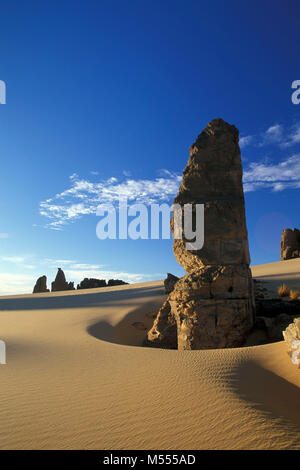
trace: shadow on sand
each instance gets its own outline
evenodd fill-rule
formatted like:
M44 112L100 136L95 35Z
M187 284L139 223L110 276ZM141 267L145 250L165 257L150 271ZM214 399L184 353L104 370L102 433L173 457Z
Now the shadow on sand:
M280 426L281 433L286 427L295 436L295 440L294 444L300 445L300 409L299 405L300 393L299 388L276 374L262 367L254 361L248 361L239 366L230 380L230 384L232 389L240 398L248 403L255 409L267 415L273 420L274 426Z
M17 297L0 299L0 312L3 311L34 310L59 309L90 308L88 307L107 306L114 305L117 293L117 300L120 302L133 299L137 297L153 297L161 295L164 295L164 288L161 286L156 286L152 287L149 287L114 290L107 292L87 293L76 295L72 294L58 295L55 293L47 294L42 297L33 297L35 296L16 298ZM79 291L71 291L76 293Z
M147 302L142 306L130 311L121 321L114 326L103 320L92 324L87 328L87 332L92 336L100 340L122 345L133 346L142 346L144 340L147 332L152 327L154 319L163 302L163 298L159 298L151 302Z

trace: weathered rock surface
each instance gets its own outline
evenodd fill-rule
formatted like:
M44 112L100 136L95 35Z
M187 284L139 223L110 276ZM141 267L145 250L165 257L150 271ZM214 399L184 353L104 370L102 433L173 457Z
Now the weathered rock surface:
M220 119L215 119L209 123L191 147L189 161L183 173L183 179L174 203L181 205L192 204L194 212L196 204L205 204L205 218L204 227L205 239L203 249L190 252L185 245L186 239L178 240L174 238L173 249L176 259L189 273L176 283L173 290L160 310L152 328L148 334L147 344L163 347L178 347L178 349L202 349L242 346L253 324L255 305L252 278L249 266L250 261L248 244L242 181L242 168L237 129ZM174 220L171 219L171 229L174 237Z
M283 336L288 346L288 352L291 358L293 363L299 367L300 367L300 318L295 318L293 322L287 327L283 333Z
M178 277L170 273L167 273L167 277L164 281L164 285L166 294L168 294L172 292L176 283L179 279Z
M242 166L239 145L239 133L236 127L225 122L221 119L212 120L198 137L190 149L189 160L183 174L182 182L174 202L182 206L186 204L205 204L204 245L200 251L188 251L185 246L185 239L174 240L173 249L175 257L188 273L205 265L228 264L250 264L243 189L242 180ZM174 234L173 219L171 225Z
M106 281L106 280L101 279L89 278L85 278L77 285L77 289L85 289L94 288L105 287L107 286Z
M203 349L232 347L240 345L246 331L250 330L252 326L252 318L249 314L252 310L253 301L250 283L249 268L245 265L229 265L225 266L206 266L185 276L177 282L175 287L161 309L148 336L149 341L152 341L161 347L169 347L177 344L178 349Z
M55 279L52 283L51 290L53 292L57 291L74 290L74 283L72 282L68 283L66 280L65 275L62 269L58 267L58 271Z
M33 293L36 293L49 292L49 289L47 289L47 277L44 275L40 277L39 276L38 280L37 280L33 290Z
M169 300L166 300L160 309L157 315L152 328L148 333L148 337L145 341L145 345L157 347L162 348L173 349L177 349L178 345L177 338L177 326L175 317L173 314Z
M281 247L281 261L300 257L300 231L295 228L293 230L291 229L284 229L282 233L281 240L280 249Z

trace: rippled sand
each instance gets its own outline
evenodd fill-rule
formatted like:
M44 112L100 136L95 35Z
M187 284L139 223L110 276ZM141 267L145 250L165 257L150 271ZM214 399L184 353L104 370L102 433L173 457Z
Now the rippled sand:
M202 351L172 351L139 347L146 331L152 324L152 316L165 298L162 281L83 291L0 297L0 337L7 343L7 365L0 365L0 448L31 449L154 449L300 449L300 371L290 362L284 342L248 348ZM276 282L288 274L297 285L300 269L300 259L292 262L274 263L253 268L255 274Z

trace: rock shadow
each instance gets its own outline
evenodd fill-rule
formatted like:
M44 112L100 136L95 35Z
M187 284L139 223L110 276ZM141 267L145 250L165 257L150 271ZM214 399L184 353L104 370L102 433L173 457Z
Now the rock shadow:
M99 290L95 293L91 288L91 292L74 294L79 291L70 291L70 294L61 295L55 292L46 294L41 297L36 297L32 296L17 298L8 298L0 299L0 311L35 310L87 308L101 306L114 305L115 300L122 301L129 301L134 298L139 297L153 297L164 294L164 290L163 286L155 286L151 287L141 287L126 289L115 289L107 292Z
M262 367L254 361L248 361L245 363L240 364L230 380L230 385L233 391L243 400L257 410L268 416L272 421L272 425L282 432L286 429L293 438L292 447L300 448L300 409L299 405L300 395L300 391L298 387L272 372Z
M90 335L100 340L122 345L131 346L142 346L147 333L152 326L155 317L162 303L162 298L154 301L148 302L132 310L119 322L115 326L104 320L101 320L88 326L87 331Z

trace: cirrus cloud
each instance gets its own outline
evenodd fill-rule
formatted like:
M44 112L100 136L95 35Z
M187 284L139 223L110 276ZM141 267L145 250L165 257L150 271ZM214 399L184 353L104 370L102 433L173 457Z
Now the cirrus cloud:
M177 174L165 170L164 176L153 179L140 179L126 178L121 181L114 177L109 178L98 182L92 182L85 179L80 179L75 173L70 178L71 187L40 203L40 214L51 220L46 227L56 230L60 230L62 226L79 218L85 215L95 214L97 207L101 204L111 204L116 205L120 200L125 198L130 202L142 203L148 205L161 202L169 201L177 191L181 181L181 176Z
M244 188L245 192L254 191L259 189L268 188L272 189L274 191L281 191L285 189L291 189L300 188L300 154L296 154L278 163L267 163L259 162L251 163L248 169L244 173Z

